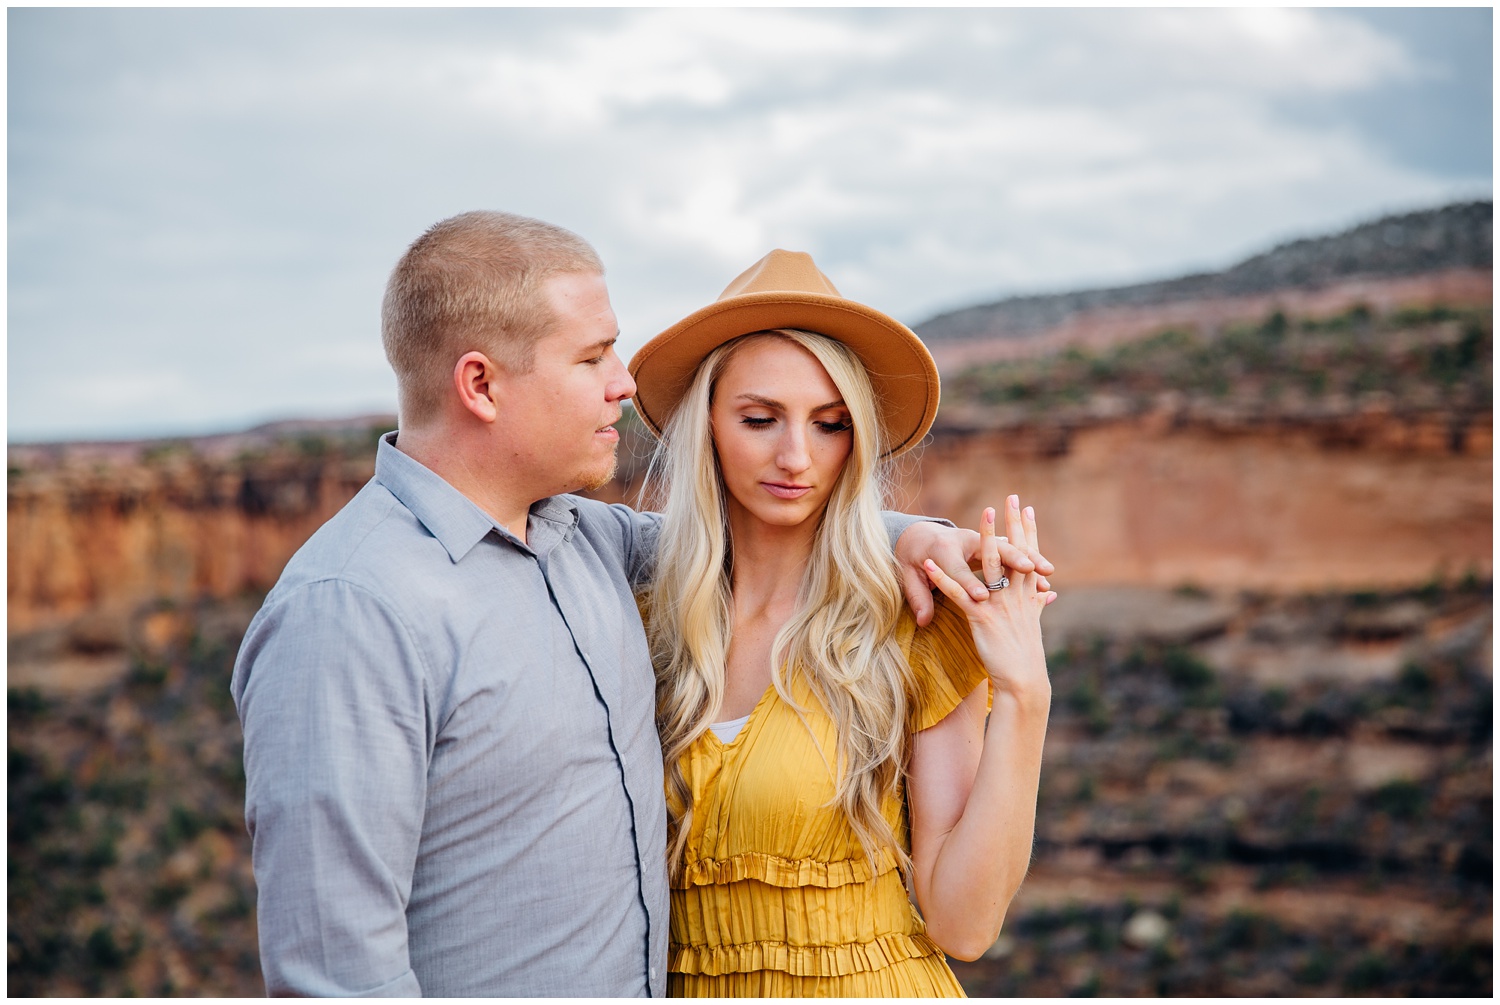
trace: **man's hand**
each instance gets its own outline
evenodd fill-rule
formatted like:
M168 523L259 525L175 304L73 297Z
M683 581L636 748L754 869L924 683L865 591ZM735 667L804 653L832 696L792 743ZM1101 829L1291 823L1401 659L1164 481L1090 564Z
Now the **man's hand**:
M970 561L979 562L980 534L973 530L947 527L923 520L907 528L896 541L895 553L904 592L918 625L924 626L930 622L935 610L930 581L922 564L929 559L979 603L988 598L988 588L970 568ZM1017 495L1007 497L1005 512L1007 538L1000 540L1000 555L1005 567L1022 573L1039 572L1038 588L1044 592L1051 589L1045 577L1055 573L1055 567L1037 551L1027 548L1026 522L1034 522L1034 517L1023 516Z

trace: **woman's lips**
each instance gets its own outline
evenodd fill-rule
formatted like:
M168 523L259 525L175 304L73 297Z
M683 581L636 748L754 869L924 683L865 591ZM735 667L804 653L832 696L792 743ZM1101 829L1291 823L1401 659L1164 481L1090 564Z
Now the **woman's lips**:
M812 486L799 485L787 483L761 482L762 486L771 494L779 499L792 500L798 499L812 490Z

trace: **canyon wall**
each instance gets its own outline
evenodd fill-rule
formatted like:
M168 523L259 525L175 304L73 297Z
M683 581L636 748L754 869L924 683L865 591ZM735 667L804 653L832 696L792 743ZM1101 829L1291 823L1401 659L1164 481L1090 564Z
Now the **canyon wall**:
M936 436L903 486L918 510L974 527L983 505L998 505L1007 492L1016 492L1038 509L1044 552L1058 564L1057 586L1118 585L1247 589L1277 593L1407 586L1471 573L1488 579L1492 554L1492 430L1489 416L1456 432L1445 423L1375 416L1329 425L1216 426L1200 423L1179 425L1166 413L1075 429L1037 427Z
M179 452L165 458L134 458L92 465L60 460L51 465L16 469L14 457L8 480L7 571L9 632L11 636L64 623L86 614L109 621L130 615L143 604L189 601L199 597L225 598L269 589L294 551L366 482L373 472L373 455L296 457L268 460L216 460Z
M1116 585L1253 589L1274 592L1404 586L1471 573L1487 579L1491 571L1491 417L1455 429L1446 422L1373 415L1333 423L1229 425L1179 421L1166 412L1073 428L1033 425L1003 430L938 430L917 461L904 465L897 494L903 507L974 526L981 508L1017 491L1041 513L1044 549L1059 565L1058 587ZM362 486L374 471L372 454L334 451L243 459L207 457L182 448L163 457L116 458L107 464L63 459L12 466L8 482L7 569L9 631L12 636L68 623L84 614L125 617L142 605L265 591L298 546ZM623 478L600 492L604 498L625 498L633 481Z

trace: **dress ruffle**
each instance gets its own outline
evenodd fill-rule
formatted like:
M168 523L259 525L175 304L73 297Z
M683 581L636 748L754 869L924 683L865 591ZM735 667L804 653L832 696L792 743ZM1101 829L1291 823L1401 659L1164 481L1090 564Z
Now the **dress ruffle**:
M912 731L921 731L937 725L989 676L974 647L971 629L963 613L949 603L938 602L931 623L924 629L916 631L914 623L904 618L898 628L898 640L907 651L915 684L910 720Z
M758 852L741 853L724 859L700 859L686 864L681 878L673 885L678 888L729 884L749 879L782 888L808 887L831 888L866 882L897 869L895 857L887 849L876 856L876 868L872 870L869 861L864 858L826 862L810 859L790 859Z
M888 934L871 942L830 945L796 946L778 942L756 942L722 946L671 945L669 971L714 976L763 970L776 970L802 977L832 977L880 970L903 961L942 954L941 950L924 934Z

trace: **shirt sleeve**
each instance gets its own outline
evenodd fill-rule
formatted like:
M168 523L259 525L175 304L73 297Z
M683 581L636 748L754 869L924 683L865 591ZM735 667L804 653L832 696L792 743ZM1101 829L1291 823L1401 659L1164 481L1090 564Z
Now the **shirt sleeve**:
M602 518L591 522L592 526L606 526L616 541L628 581L634 589L646 585L653 576L662 515L652 512L639 512L623 504L607 504L577 496L571 497L575 506L585 510L602 513Z
M252 840L262 966L269 995L330 996L420 996L421 989L409 961L406 916L424 813L432 731L421 656L398 616L366 590L340 581L319 581L299 587L261 611L247 633L236 664L232 688L244 733L247 824Z
M936 726L988 677L975 646L970 626L963 613L942 598L937 598L935 615L927 627L915 629L908 655L914 682L911 712L911 730L916 732Z
M890 543L893 550L902 533L912 525L921 522L934 522L949 527L955 526L946 519L922 516L914 516L892 511L882 511L882 519L889 536Z

